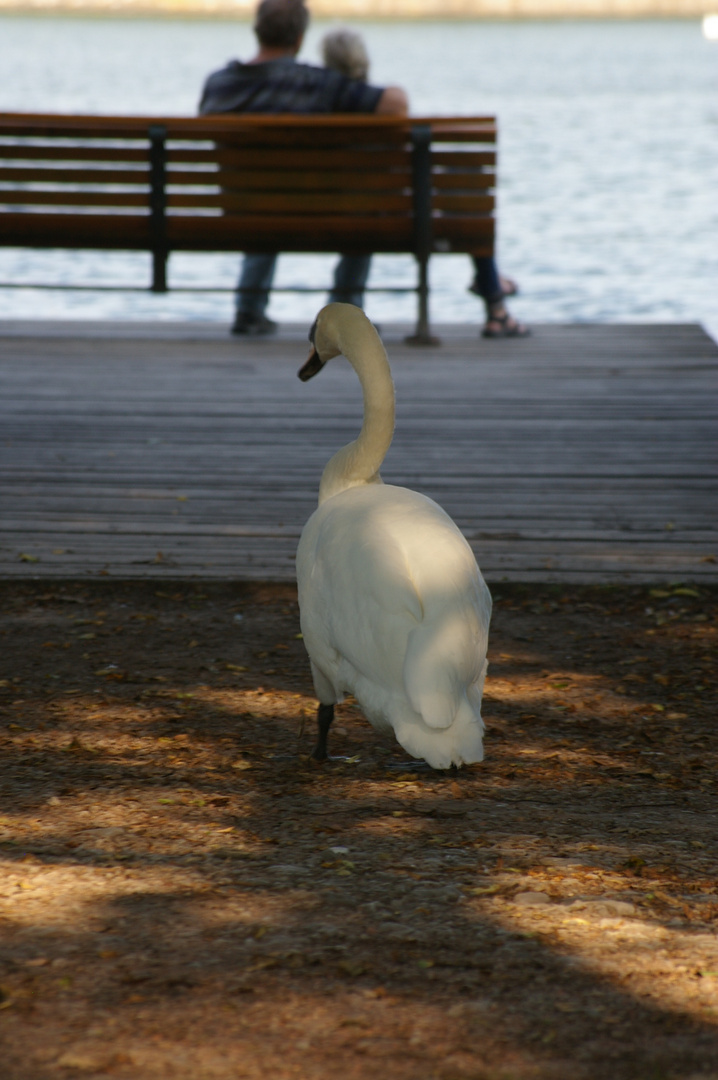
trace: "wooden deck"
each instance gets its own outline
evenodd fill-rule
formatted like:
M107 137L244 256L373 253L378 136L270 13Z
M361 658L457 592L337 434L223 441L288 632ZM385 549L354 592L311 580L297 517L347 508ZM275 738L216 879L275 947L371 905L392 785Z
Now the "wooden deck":
M232 341L223 326L0 322L0 577L44 578L85 576L291 580L300 528L314 508L321 469L334 451L357 433L361 410L359 386L344 361L336 361L306 386L295 377L307 351L305 328L284 327L276 340ZM443 348L417 351L402 344L402 327L388 327L385 335L397 387L398 413L395 440L382 472L386 481L420 489L439 501L465 530L488 580L592 582L718 580L718 394L718 347L699 327L690 325L540 325L526 341L481 342L474 326L443 327Z

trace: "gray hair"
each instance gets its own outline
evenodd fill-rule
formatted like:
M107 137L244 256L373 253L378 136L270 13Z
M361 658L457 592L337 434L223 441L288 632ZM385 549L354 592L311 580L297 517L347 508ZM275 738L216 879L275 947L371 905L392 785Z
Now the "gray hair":
M369 68L369 59L365 44L360 34L348 28L340 28L325 35L321 43L321 52L325 66L336 70L348 77L359 80L366 81Z

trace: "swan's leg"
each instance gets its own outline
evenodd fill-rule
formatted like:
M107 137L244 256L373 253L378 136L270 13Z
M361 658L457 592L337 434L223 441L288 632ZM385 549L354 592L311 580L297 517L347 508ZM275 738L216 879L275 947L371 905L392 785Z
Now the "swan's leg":
M327 740L329 729L334 718L334 704L319 704L317 715L318 733L318 740L315 748L312 754L312 758L318 761L322 761L326 760L328 756L327 747Z

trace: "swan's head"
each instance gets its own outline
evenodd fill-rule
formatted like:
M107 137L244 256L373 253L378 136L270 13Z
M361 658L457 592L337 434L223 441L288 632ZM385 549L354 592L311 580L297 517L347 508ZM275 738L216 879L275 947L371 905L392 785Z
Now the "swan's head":
M307 381L318 373L329 360L341 354L346 355L346 347L355 338L368 332L376 336L376 330L362 310L353 304L333 303L324 307L319 313L309 333L310 351L309 358L297 374L302 381Z

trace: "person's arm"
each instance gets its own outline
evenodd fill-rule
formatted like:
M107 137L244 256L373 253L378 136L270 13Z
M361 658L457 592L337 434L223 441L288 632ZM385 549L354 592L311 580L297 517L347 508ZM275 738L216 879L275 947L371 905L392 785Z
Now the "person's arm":
M395 115L404 116L408 115L409 109L408 97L405 91L399 87L387 87L382 93L375 110L375 115Z

